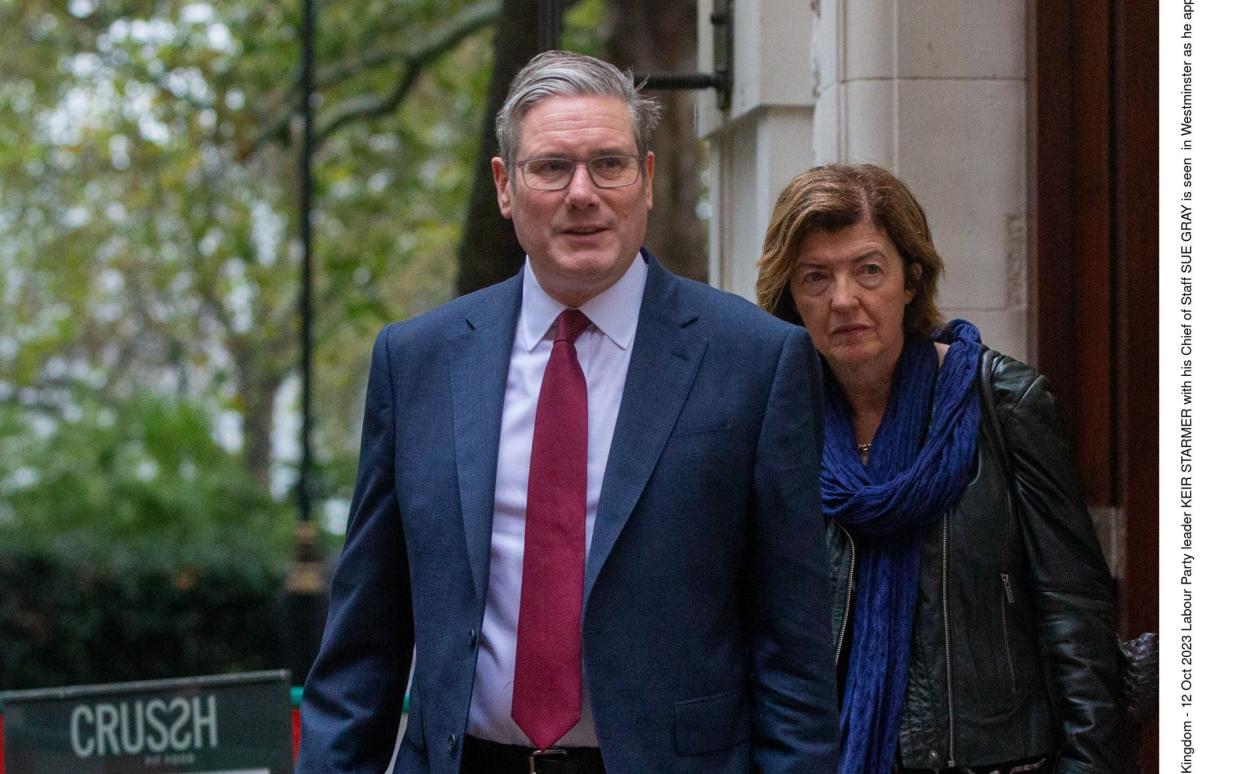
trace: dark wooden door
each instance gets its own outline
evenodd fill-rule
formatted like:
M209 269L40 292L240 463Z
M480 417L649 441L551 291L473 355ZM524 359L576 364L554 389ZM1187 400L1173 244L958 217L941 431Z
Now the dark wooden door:
M1085 492L1117 565L1120 624L1124 636L1158 630L1157 339L1157 4L1156 0L1110 0L1093 4L1064 0L1028 0L1028 164L1033 323L1031 347L1037 365L1051 380L1076 443ZM1141 756L1142 772L1157 772L1155 729L1148 729Z

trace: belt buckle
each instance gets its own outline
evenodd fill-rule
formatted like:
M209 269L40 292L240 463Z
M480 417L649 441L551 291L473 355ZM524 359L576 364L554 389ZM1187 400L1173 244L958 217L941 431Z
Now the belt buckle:
M562 748L550 747L552 748L539 749L533 750L528 756L528 767L529 774L538 774L539 770L539 760L550 758L567 757L568 751Z

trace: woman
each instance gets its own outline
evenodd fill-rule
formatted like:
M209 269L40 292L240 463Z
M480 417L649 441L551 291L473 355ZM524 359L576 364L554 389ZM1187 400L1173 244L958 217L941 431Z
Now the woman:
M983 351L975 326L957 319L945 325L934 303L942 268L921 207L904 184L879 167L834 165L812 169L793 180L779 198L766 236L757 285L758 300L769 312L806 327L825 362L826 420L820 482L835 577L834 621L841 688L841 773L937 772L1120 772L1121 718L1116 705L1119 686L1110 577L1078 490L1070 453L1045 379L1022 362Z

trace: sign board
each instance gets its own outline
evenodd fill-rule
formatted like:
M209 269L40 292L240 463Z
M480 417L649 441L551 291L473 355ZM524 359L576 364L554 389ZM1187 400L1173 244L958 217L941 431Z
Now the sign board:
M4 716L4 772L17 774L292 774L293 764L289 679L286 670L230 675L10 692L0 694Z

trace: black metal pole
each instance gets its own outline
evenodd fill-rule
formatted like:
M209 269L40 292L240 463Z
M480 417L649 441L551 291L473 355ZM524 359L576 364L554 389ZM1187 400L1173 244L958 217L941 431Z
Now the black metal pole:
M556 50L560 45L562 18L562 0L538 0L538 18L537 30L538 44L541 51Z
M300 183L301 197L300 220L302 249L301 340L302 418L301 437L302 455L298 488L299 518L305 522L311 520L312 502L313 451L311 443L313 415L312 410L312 392L313 264L313 240L311 216L313 205L313 179L311 165L314 141L314 71L315 19L314 0L303 0L303 62L301 82L301 109L303 120L303 139L300 157Z
M314 184L312 169L312 157L314 150L314 62L316 20L314 0L303 0L301 107L303 130L299 162L301 243L302 247L301 344L302 417L301 440L302 454L297 492L299 518L295 535L294 556L286 579L287 649L292 682L303 685L318 649L326 616L325 571L322 551L318 539L318 531L313 519L314 477L312 389L313 385L313 242L312 219Z

